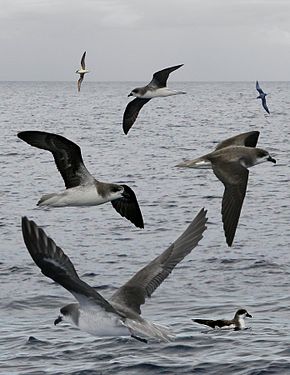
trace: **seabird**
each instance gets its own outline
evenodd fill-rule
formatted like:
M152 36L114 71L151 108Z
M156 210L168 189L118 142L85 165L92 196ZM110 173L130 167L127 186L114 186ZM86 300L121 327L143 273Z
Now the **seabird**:
M222 319L217 320L197 319L191 319L195 322L201 324L206 325L214 329L217 328L225 328L229 329L240 330L245 328L245 323L244 318L248 317L252 318L252 314L251 316L245 309L239 309L235 314L233 319L228 320Z
M144 304L146 299L150 297L158 286L166 279L178 263L195 248L201 239L206 228L206 211L202 208L180 237L163 252L139 271L113 294L108 301L104 298L92 287L80 279L72 263L68 257L43 230L32 221L23 216L22 221L22 231L25 244L32 258L43 274L62 286L74 296L77 302L68 304L60 309L61 315L54 321L55 326L63 320L67 320L86 332L99 337L110 336L126 336L130 335L134 338L143 342L148 341L138 335L159 339L167 342L175 337L168 328L144 319L141 315L140 306Z
M181 94L185 94L185 92L173 90L169 89L166 85L169 74L184 65L182 64L175 66L166 68L153 74L153 77L150 83L143 87L139 87L132 90L128 96L128 97L133 96L136 98L128 104L125 110L123 117L123 130L126 135L134 123L141 109L147 102L153 98L158 97L164 97Z
M259 131L250 131L252 132L243 133L225 140L217 145L215 151L193 160L180 163L176 167L201 168L211 168L218 179L224 184L225 188L222 201L222 211L221 209L224 230L227 244L231 246L233 242L238 223L247 186L249 172L248 168L260 163L268 161L276 163L276 160L272 158L268 152L262 149L255 147L257 143L259 135Z
M85 167L82 156L80 147L76 144L62 136L51 133L36 131L25 131L18 133L18 137L34 147L50 151L53 155L57 167L64 181L66 189L59 193L53 193L44 195L36 205L41 206L61 207L70 206L92 206L102 204L110 201L113 206L119 214L132 222L137 227L144 228L143 218L134 192L129 186L110 183L100 182L93 177Z
M80 92L81 84L84 78L84 75L89 72L86 68L85 65L85 61L86 51L85 51L82 56L81 61L81 67L75 72L80 75L80 77L77 83L78 85L78 92Z
M259 85L258 81L256 81L256 88L259 93L259 97L258 95L257 99L261 99L262 101L262 105L264 109L265 109L268 114L270 114L270 112L267 106L266 101L266 95L268 95L268 94L263 92L263 91Z

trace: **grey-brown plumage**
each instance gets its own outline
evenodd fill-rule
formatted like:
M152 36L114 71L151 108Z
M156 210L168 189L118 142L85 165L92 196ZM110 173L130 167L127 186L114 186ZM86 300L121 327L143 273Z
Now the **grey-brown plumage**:
M176 66L170 67L154 73L152 79L149 84L143 87L139 87L132 90L128 96L135 96L136 98L128 104L125 110L123 117L123 130L126 135L133 125L136 120L141 109L148 101L155 97L162 97L186 93L181 91L172 90L166 87L168 77L170 73L184 65L182 64Z
M225 188L222 203L222 217L225 236L228 246L232 245L237 227L246 191L249 173L247 168L265 161L277 162L272 158L267 151L255 147L259 136L259 132L255 131L240 134L236 136L229 138L217 145L216 150L199 158L189 161L183 162L177 165L178 167L201 168L211 168L219 180L224 184Z
M140 306L145 303L146 298L151 296L156 289L169 275L177 264L196 247L198 243L203 237L203 233L206 228L205 224L207 220L206 215L206 211L202 209L181 236L166 250L138 272L127 282L115 292L110 301L119 306L123 306L139 314L141 314Z
M22 231L25 244L32 258L44 275L50 278L68 290L76 299L78 303L71 303L61 308L60 312L65 317L69 317L73 323L85 331L95 335L114 336L131 334L135 338L142 341L135 333L139 333L166 341L173 337L167 328L148 321L140 316L141 312L140 306L145 303L145 299L151 296L156 289L168 276L177 264L196 247L206 229L206 211L202 208L182 235L166 250L133 276L130 280L118 289L108 301L104 298L92 287L80 279L72 263L68 257L40 227L32 221L23 216L22 221ZM58 324L64 319L60 315L53 323Z
M217 328L232 328L236 330L240 330L245 328L245 324L244 321L245 317L249 317L252 318L252 314L251 316L245 309L239 309L235 314L233 318L228 320L224 319L213 320L211 319L191 319L195 322L199 324L206 325L214 329Z
M25 244L32 258L43 274L61 285L75 296L77 300L83 298L88 300L92 303L99 305L107 311L116 313L113 307L94 289L80 279L72 263L60 247L58 247L52 239L46 236L45 232L32 221L28 220L25 216L22 219L22 233Z
M95 179L90 173L85 166L83 160L80 147L75 143L64 137L56 134L38 131L25 131L18 133L18 137L32 146L49 151L53 154L54 160L59 171L65 183L66 191L58 194L54 193L45 195L39 200L38 205L41 206L46 205L55 207L76 206L89 206L102 204L110 201L112 205L119 214L129 220L137 227L144 228L144 224L142 214L134 191L128 186L102 182Z

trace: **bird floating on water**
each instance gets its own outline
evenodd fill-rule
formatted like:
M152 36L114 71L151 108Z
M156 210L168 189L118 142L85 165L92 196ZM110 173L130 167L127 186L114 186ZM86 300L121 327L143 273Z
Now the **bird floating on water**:
M233 318L233 319L228 320L222 319L215 320L205 319L191 319L195 322L199 324L206 325L214 329L219 328L223 329L222 328L238 330L245 329L246 327L245 322L245 318L247 317L252 318L252 314L251 316L245 309L239 309L235 314Z

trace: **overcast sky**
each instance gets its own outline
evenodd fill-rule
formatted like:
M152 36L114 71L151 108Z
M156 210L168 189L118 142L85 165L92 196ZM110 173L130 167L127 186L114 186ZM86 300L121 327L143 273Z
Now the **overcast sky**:
M92 81L150 81L153 72L169 66L184 63L184 67L173 74L171 80L197 81L268 80L289 80L290 74L290 0L77 0L0 0L0 25L1 59L0 80L75 80L75 71L79 66L81 55L85 49L87 53L87 66L91 73L85 79Z

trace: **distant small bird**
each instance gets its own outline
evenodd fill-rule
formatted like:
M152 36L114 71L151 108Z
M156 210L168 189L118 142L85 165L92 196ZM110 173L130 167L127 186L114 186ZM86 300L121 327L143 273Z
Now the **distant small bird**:
M110 201L112 205L119 214L132 222L137 227L144 228L143 220L140 208L134 192L129 186L102 182L95 179L86 168L83 161L80 147L76 144L62 136L56 134L38 131L25 131L18 133L18 137L32 146L45 150L50 151L53 155L56 165L64 181L66 187L65 191L58 193L45 194L38 202L39 206L61 207L72 206L93 206L102 204Z
M222 201L222 217L225 236L228 246L232 245L237 227L242 207L246 192L249 172L248 168L261 163L268 161L276 164L276 160L272 158L268 152L262 149L255 147L257 143L259 135L259 131L250 131L252 132L243 133L225 140L217 145L215 151L193 160L181 162L177 167L200 168L212 169L217 178L224 184L225 188Z
M252 318L252 314L251 316L245 309L239 309L235 314L233 319L228 320L222 319L217 320L197 319L192 319L195 323L206 325L214 329L217 328L224 328L238 330L244 329L246 327L244 319L247 317Z
M263 91L259 85L258 81L256 81L256 88L259 93L259 97L258 95L257 99L261 99L262 101L262 105L264 109L265 109L268 114L270 114L270 112L267 106L266 101L266 97L268 94L263 92Z
M137 118L139 112L144 105L151 99L157 97L164 97L181 94L185 94L185 92L181 91L172 90L166 87L167 80L170 73L184 65L182 64L176 66L170 67L154 73L151 82L145 86L133 89L127 97L133 96L137 98L128 104L125 110L123 117L123 130L125 134L127 134Z
M84 75L89 72L86 68L85 65L85 61L86 51L85 51L82 56L81 61L81 68L80 68L75 72L80 75L80 77L77 83L78 85L78 92L80 92L81 84L84 78Z
M167 327L148 321L141 316L141 307L160 285L170 274L178 263L194 249L202 238L206 227L206 211L202 208L180 237L174 242L162 253L150 262L118 289L114 293L108 300L101 296L95 289L80 279L72 263L69 258L42 229L33 222L25 217L22 218L22 231L25 244L32 258L43 274L62 286L74 296L77 302L68 304L60 309L61 315L54 321L55 325L66 319L80 329L90 334L101 337L108 336L130 336L142 342L148 342L143 338L139 337L139 335L155 338L167 342L175 337Z

